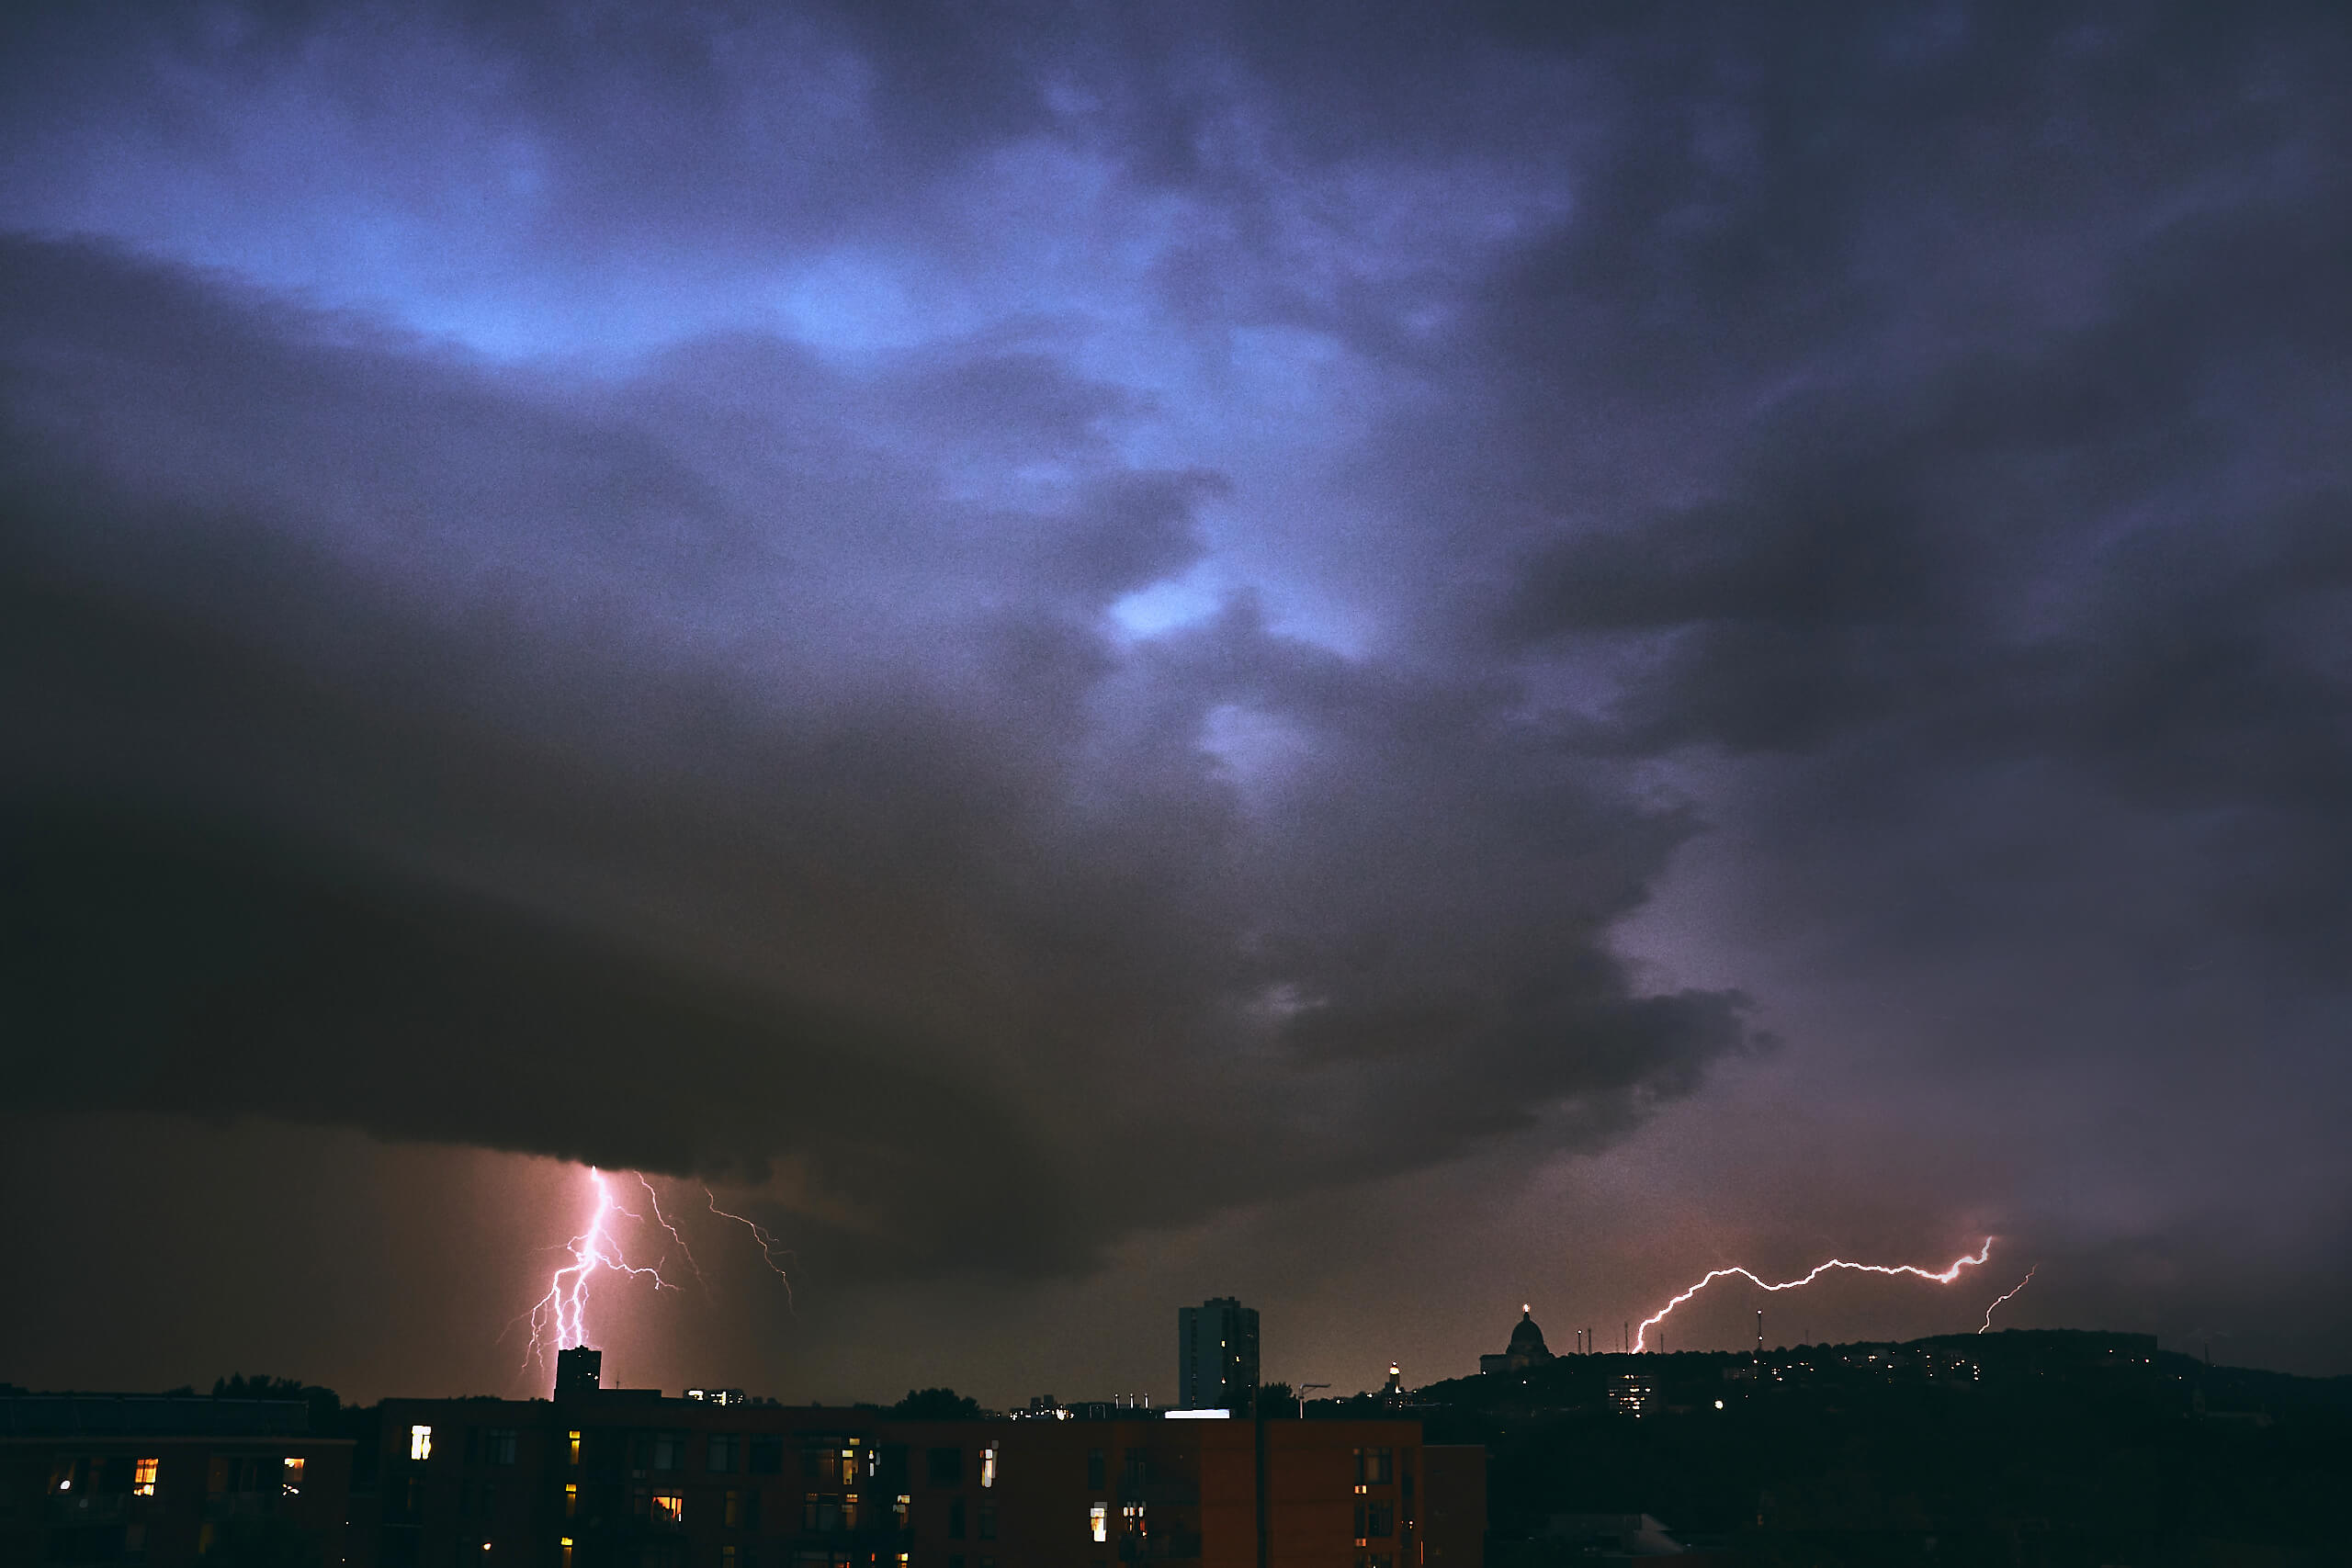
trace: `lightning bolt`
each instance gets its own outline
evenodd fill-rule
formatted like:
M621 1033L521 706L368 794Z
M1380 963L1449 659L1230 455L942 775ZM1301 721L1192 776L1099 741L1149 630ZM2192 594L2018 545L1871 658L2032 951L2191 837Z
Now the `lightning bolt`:
M1961 1258L1939 1272L1910 1265L1891 1266L1856 1263L1836 1258L1821 1263L1802 1278L1779 1283L1768 1282L1744 1268L1714 1269L1674 1298L1637 1327L1633 1345L1634 1351L1644 1350L1646 1332L1715 1280L1736 1275L1747 1279L1764 1291L1776 1292L1801 1288L1833 1269L1890 1276L1906 1275L1942 1284L1953 1283L1962 1270L1986 1262L1994 1238L1987 1236L1977 1253Z
M1997 1308L2021 1292L2038 1270L2038 1264L2030 1268L2028 1274L2018 1286L1995 1300L1986 1309L1983 1325L1976 1332L1980 1335L1989 1330L1994 1313Z
M693 1255L690 1247L673 1223L662 1213L658 1194L650 1183L641 1173L632 1173L647 1194L650 1203L654 1222L662 1227L677 1246L707 1297L710 1292L709 1280Z
M607 1269L634 1278L651 1278L657 1290L677 1288L662 1276L658 1267L647 1268L629 1264L611 1226L612 1216L638 1217L618 1201L602 1170L593 1167L587 1168L596 1199L586 1227L566 1244L572 1261L553 1270L548 1291L524 1315L529 1330L524 1365L537 1359L543 1365L549 1352L587 1343L586 1311L591 1280L600 1270Z
M775 1237L762 1225L748 1217L723 1210L717 1203L715 1195L706 1184L704 1189L710 1211L717 1215L742 1225L749 1230L761 1247L763 1261L784 1284L789 1306L793 1302L790 1280L786 1270L775 1259L780 1251L786 1258L793 1256L789 1249L783 1248Z

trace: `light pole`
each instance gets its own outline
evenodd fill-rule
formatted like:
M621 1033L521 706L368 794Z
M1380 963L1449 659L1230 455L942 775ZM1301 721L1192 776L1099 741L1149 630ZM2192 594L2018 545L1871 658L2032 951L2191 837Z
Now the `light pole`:
M1328 1383L1300 1383L1295 1391L1298 1404L1298 1419L1304 1420L1305 1395L1309 1390L1329 1389L1331 1385Z

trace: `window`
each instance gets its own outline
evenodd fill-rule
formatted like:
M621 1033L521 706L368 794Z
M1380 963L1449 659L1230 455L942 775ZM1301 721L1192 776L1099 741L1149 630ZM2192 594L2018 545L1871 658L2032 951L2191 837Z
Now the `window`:
M1145 1506L1139 1504L1127 1504L1122 1506L1122 1534L1141 1535L1148 1533Z
M951 1540L964 1540L966 1535L966 1510L964 1498L958 1496L951 1499L949 1512L948 1535Z
M485 1435L485 1460L492 1465L511 1466L516 1463L519 1439L519 1433L514 1429L490 1429Z
M711 1435L707 1443L707 1468L713 1473L731 1473L736 1466L737 1438L733 1435L722 1433Z
M854 1530L858 1528L859 1500L857 1495L807 1494L804 1500L803 1529L811 1532Z
M577 1517L579 1499L579 1486L575 1483L567 1483L563 1490L562 1517L567 1519Z
M413 1425L410 1427L409 1458L413 1461L424 1461L431 1457L433 1439L433 1427L429 1425Z
M650 1517L656 1523L677 1524L683 1522L683 1495L676 1493L655 1493L650 1496Z
M781 1438L754 1437L749 1446L749 1471L760 1474L780 1474L783 1450Z
M1091 1540L1097 1543L1108 1542L1108 1504L1098 1502L1091 1506L1089 1512L1089 1525Z
M1090 1489L1102 1489L1106 1484L1107 1463L1105 1450L1101 1449L1089 1450L1087 1463L1087 1484Z
M582 1432L577 1429L570 1429L568 1433L568 1462L570 1466L576 1467L581 1463Z
M280 1495L287 1497L296 1497L301 1495L306 1461L302 1457L286 1457L281 1463Z
M559 1568L573 1568L574 1542L573 1538L564 1537L560 1539L560 1560Z
M927 1471L929 1483L933 1485L950 1486L961 1484L961 1448L935 1447L928 1450Z
M1148 1477L1148 1455L1144 1450L1132 1449L1125 1451L1124 1458L1122 1486L1127 1489L1140 1488L1146 1484Z
M1393 1450L1385 1448L1356 1450L1358 1484L1385 1484L1393 1482Z
M997 1506L992 1499L980 1503L978 1521L978 1538L983 1540L994 1540L997 1537Z
M729 1529L741 1528L741 1494L732 1488L724 1493L722 1519L723 1527Z
M687 1435L681 1432L666 1431L652 1434L650 1447L650 1469L673 1472L684 1468Z
M160 1458L140 1458L135 1461L131 1491L135 1495L153 1496L156 1495Z
M1395 1514L1393 1505L1385 1502L1360 1502L1356 1506L1356 1535L1360 1541L1390 1538L1395 1534Z
M993 1487L996 1482L998 1453L996 1445L990 1444L983 1449L980 1468L980 1485L984 1488Z
M739 1568L739 1551L737 1546L731 1543L722 1545L719 1550L719 1568Z

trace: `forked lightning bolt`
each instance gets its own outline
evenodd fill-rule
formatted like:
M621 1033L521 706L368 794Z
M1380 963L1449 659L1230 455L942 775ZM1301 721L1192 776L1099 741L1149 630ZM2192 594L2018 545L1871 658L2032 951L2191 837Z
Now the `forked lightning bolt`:
M1976 1332L1980 1335L1988 1331L1991 1325L1994 1313L1997 1308L2021 1292L2030 1280L2038 1270L2038 1264L2029 1268L2029 1273L2019 1284L1997 1298L1986 1308L1983 1325Z
M641 1172L628 1173L644 1190L650 1203L650 1221L620 1201L607 1174L592 1166L587 1172L594 1198L585 1228L565 1244L571 1261L553 1271L546 1293L509 1326L527 1325L525 1366L536 1359L544 1364L550 1353L588 1344L587 1308L593 1278L601 1270L651 1280L656 1290L679 1288L661 1272L670 1255L665 1249L661 1263L648 1268L629 1262L615 1227L616 1217L660 1227L708 1292L709 1281L681 1230L663 1211L657 1190ZM752 1218L719 1208L709 1188L703 1188L713 1214L748 1228L760 1247L763 1262L784 1283L790 1301L790 1281L778 1258L792 1256L773 1234Z
M761 1247L763 1260L783 1283L786 1292L788 1306L793 1301L789 1276L776 1259L778 1252L788 1258L792 1256L765 1227L745 1216L729 1212L719 1208L710 1189L706 1184L705 1190L710 1210L714 1214L746 1226Z
M544 1362L549 1351L574 1348L586 1342L585 1315L591 1279L602 1269L638 1278L651 1278L656 1289L675 1288L654 1269L629 1264L610 1227L614 1214L635 1218L614 1196L604 1172L593 1167L588 1171L596 1198L586 1228L566 1244L573 1261L554 1270L548 1292L526 1313L529 1333L525 1365L535 1358Z
M657 1192L642 1173L635 1173L636 1179L647 1193L651 1208L654 1221L665 1231L675 1244L707 1296L709 1292L709 1280L700 1267L684 1238L662 1213Z
M1637 1326L1633 1345L1634 1351L1644 1350L1646 1332L1715 1280L1735 1275L1745 1278L1764 1291L1775 1292L1801 1288L1834 1269L1891 1276L1906 1275L1942 1284L1953 1283L1963 1269L1983 1265L1987 1260L1994 1238L1987 1236L1977 1253L1962 1257L1939 1271L1909 1265L1890 1266L1855 1263L1835 1258L1820 1264L1800 1279L1776 1283L1766 1281L1742 1267L1713 1270Z

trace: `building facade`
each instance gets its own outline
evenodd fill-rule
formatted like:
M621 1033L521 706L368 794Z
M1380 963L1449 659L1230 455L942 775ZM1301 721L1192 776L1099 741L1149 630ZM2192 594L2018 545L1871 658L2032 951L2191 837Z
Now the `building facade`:
M1225 1409L1238 1416L1254 1415L1260 1371L1258 1313L1229 1298L1212 1298L1201 1306L1179 1309L1178 1383L1177 1407L1186 1409Z
M1518 1372L1554 1359L1541 1329L1532 1319L1532 1307L1523 1309L1522 1318L1512 1329L1506 1350L1497 1355L1482 1355L1479 1359L1480 1374Z
M303 1403L158 1396L28 1395L0 1398L0 1568L86 1565L96 1568L190 1568L207 1554L336 1566L344 1562L354 1441L311 1435Z
M386 1401L376 1483L355 1497L350 1568L1070 1568L1154 1562L1241 1568L1479 1568L1484 1526L1483 1452L1424 1448L1417 1421L1175 1420L1137 1417L909 1422L872 1410L674 1399L628 1391L571 1392L553 1401Z

